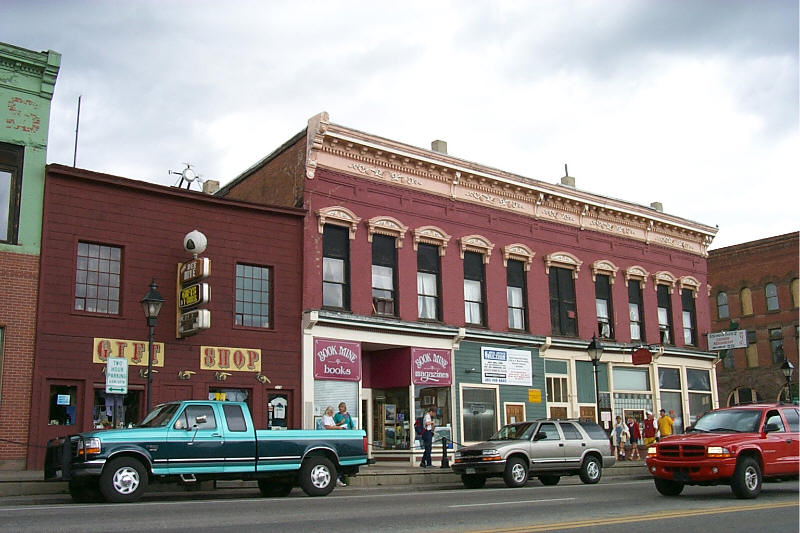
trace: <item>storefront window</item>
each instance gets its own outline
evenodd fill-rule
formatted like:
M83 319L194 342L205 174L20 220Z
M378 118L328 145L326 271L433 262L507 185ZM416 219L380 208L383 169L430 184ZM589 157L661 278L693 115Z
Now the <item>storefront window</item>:
M126 427L138 423L141 418L139 410L141 395L141 391L129 390L127 394L123 395L119 394L106 394L104 389L95 389L94 394L93 421L93 427L100 429L104 429Z
M619 367L614 367L613 371L614 385L615 389L639 391L650 391L649 376L649 371L646 369L639 369Z
M377 449L389 450L409 449L414 438L413 420L410 415L409 406L409 388L397 388L395 389L373 389L373 396L374 402L373 411L374 444Z
M212 388L209 389L208 399L211 400L227 401L248 402L250 395L249 389L218 388Z
M474 442L486 440L498 430L497 415L496 388L481 388L463 387L463 395L462 416L465 442Z
M76 412L77 386L61 385L51 385L49 397L49 425L74 425L76 422Z
M710 374L708 370L692 369L687 369L687 379L689 392L689 406L690 410L689 417L689 425L693 424L703 414L711 409L711 401L712 397L711 393Z
M680 374L678 369L670 368L659 368L659 387L662 389L672 389L679 390L681 389L680 378Z
M452 434L451 411L449 403L450 397L450 387L427 387L415 385L415 419L424 417L426 410L432 406L436 409L435 415L432 420L435 425L433 441L441 443L441 438L446 438L448 443L448 447L452 448ZM415 449L422 450L422 444L419 436L414 435L415 443ZM413 419L412 421L412 433L413 431Z

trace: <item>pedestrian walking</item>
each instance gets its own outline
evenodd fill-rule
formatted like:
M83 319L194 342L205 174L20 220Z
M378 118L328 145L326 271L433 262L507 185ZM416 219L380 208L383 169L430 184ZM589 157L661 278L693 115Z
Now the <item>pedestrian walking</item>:
M627 423L628 432L630 437L631 449L631 453L629 457L630 460L641 460L641 458L638 447L641 440L641 434L639 424L631 417L629 417Z

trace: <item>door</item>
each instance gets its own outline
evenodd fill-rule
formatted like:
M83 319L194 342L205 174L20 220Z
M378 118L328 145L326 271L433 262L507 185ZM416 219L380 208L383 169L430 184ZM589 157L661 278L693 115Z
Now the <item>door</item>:
M534 467L538 470L557 470L563 468L564 464L564 442L555 422L543 422L539 426L533 436L533 441L531 445L531 459Z
M525 421L525 408L524 404L520 403L505 403L505 424L510 424Z
M564 462L566 467L571 468L577 468L581 463L583 454L587 446L587 440L576 426L570 422L560 422L559 425L564 438Z
M82 407L85 403L83 397L83 383L78 381L54 380L47 380L45 404L42 408L43 413L41 417L44 424L42 434L42 445L51 439L78 433L89 429L88 422L91 422L91 416L87 422L84 416Z
M222 472L225 460L224 431L212 405L208 404L190 404L185 406L183 410L167 433L167 444L168 472L172 474L185 474L209 472Z
M769 432L766 436L766 441L761 444L764 460L764 474L769 475L784 473L797 474L797 463L790 459L797 456L797 432L792 433L776 408L767 412L763 425L772 424L777 425L778 431Z

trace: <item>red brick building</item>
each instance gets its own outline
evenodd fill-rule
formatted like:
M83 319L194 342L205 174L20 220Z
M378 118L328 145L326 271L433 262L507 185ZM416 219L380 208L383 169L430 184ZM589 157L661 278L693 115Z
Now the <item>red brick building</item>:
M121 426L140 420L146 408L148 328L140 302L154 279L164 303L155 328L151 404L178 399L224 398L248 401L258 427L296 427L300 425L301 345L298 329L301 319L301 250L304 210L248 204L179 188L165 187L58 165L47 166L37 332L29 442L36 447L51 438L100 426ZM184 235L196 229L207 237L207 250L199 256L209 259L211 298L204 306L211 314L211 328L181 339L177 333L178 265L192 259L183 244ZM128 394L107 394L105 372L108 357L123 356L128 364ZM43 450L35 448L28 458L28 468L37 468L42 464Z
M427 406L436 408L436 425L448 438L465 443L485 438L505 422L545 416L592 418L611 421L613 414L637 416L661 407L675 410L681 427L716 404L713 357L704 347L710 319L707 301L706 250L717 230L663 212L658 205L647 207L578 190L568 175L557 185L527 178L448 155L442 140L426 150L332 123L325 112L312 118L305 129L220 190L220 196L255 202L308 208L304 234L303 339L304 426L311 427L324 408L343 400L368 434L376 457L413 460L420 451L410 424ZM606 347L598 370L600 398L596 398L594 372L586 348L595 333ZM644 346L651 348L646 360L633 365L632 350Z
M713 317L712 331L726 331L732 328L747 331L748 347L729 350L717 368L720 403L730 405L758 401L778 401L786 391L786 382L780 368L786 358L795 366L793 378L793 397L797 398L798 360L798 263L800 256L797 232L744 243L710 251L708 260L709 282L713 288L709 299Z

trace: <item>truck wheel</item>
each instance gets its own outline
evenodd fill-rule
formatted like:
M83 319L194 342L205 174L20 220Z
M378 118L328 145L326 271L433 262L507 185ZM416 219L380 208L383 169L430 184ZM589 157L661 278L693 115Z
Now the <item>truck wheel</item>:
M475 489L484 488L486 481L486 477L481 475L471 474L462 474L461 477L462 482L465 488L470 489Z
M103 501L103 497L99 490L98 482L97 479L82 479L71 479L68 485L70 494L73 501L77 503L95 503Z
M142 463L135 459L127 457L121 457L109 461L103 469L99 482L100 491L107 501L117 503L133 502L141 498L148 485L148 475Z
M585 457L579 472L579 477L584 484L595 484L600 481L602 474L602 465L599 459L595 455L590 455Z
M300 486L305 493L310 496L324 496L328 494L333 490L335 480L337 475L336 470L331 461L325 457L321 456L312 456L304 461L300 469Z
M505 485L512 488L521 487L527 483L528 477L528 469L523 460L517 457L513 457L507 461L504 476Z
M736 497L742 499L753 499L761 492L762 476L759 464L757 460L751 457L744 457L738 462L731 481L731 489Z
M289 495L293 487L291 483L283 481L277 481L265 479L258 479L258 485L261 495L265 497L285 497Z
M665 496L678 496L682 491L685 484L671 480L659 478L654 478L655 486L659 493Z
M549 486L553 486L558 484L560 480L560 476L554 475L543 475L538 477L539 481L544 485Z

